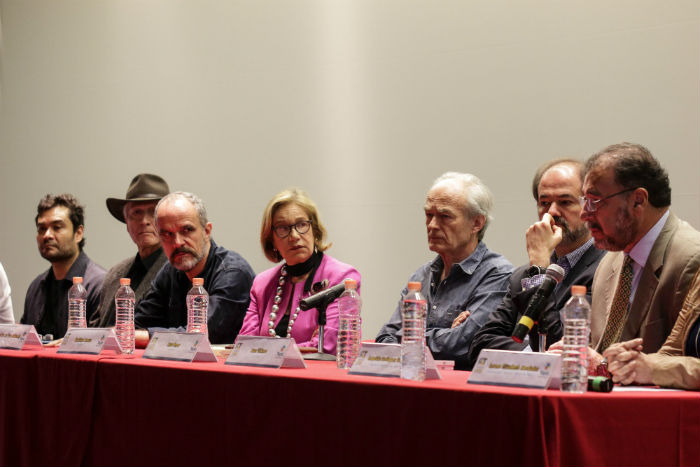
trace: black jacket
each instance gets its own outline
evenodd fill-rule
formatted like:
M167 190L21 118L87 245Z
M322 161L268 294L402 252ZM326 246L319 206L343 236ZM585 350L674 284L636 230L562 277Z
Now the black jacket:
M473 338L468 355L469 369L472 368L481 350L486 348L519 351L526 347L525 343L516 343L511 337L513 331L520 318L526 309L530 299L538 287L522 290L521 279L527 277L528 264L515 269L510 279L507 293L499 307L489 315L489 318ZM583 285L587 287L587 298L590 304L591 298L591 287L594 274L600 260L605 252L592 245L583 255L547 300L539 323L534 325L530 333L530 345L533 351L538 351L538 326L544 326L547 330L547 347L562 338L563 330L559 312L570 298L572 285Z

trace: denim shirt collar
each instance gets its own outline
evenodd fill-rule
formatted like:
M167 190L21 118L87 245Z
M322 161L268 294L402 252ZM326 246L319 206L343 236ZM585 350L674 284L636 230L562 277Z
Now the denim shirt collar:
M479 241L473 253L469 256L460 262L453 264L452 269L448 275L449 276L456 267L459 267L465 275L472 275L482 260L487 250L486 245L481 241ZM444 267L442 259L438 254L435 259L431 262L430 269L433 274L441 274Z

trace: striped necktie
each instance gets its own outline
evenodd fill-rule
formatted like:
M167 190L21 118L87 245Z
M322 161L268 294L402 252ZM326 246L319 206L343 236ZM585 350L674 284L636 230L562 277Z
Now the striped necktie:
M625 257L621 271L616 292L612 302L610 311L601 343L598 350L601 354L609 345L618 341L623 329L628 308L633 276L632 260L629 255L625 255Z

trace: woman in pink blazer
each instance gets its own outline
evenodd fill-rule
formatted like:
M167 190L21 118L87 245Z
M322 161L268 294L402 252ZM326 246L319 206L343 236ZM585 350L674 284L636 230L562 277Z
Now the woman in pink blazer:
M330 245L326 240L327 231L320 221L316 204L301 190L293 188L280 192L271 199L263 214L260 239L263 250L267 258L274 263L283 263L256 275L250 294L250 304L239 335L293 337L298 346L316 349L318 345L318 310L301 311L298 304L301 300L322 290L340 283L347 278L356 279L359 291L361 276L355 268L323 253ZM324 330L324 353L336 354L338 323L337 301L327 306L327 320Z

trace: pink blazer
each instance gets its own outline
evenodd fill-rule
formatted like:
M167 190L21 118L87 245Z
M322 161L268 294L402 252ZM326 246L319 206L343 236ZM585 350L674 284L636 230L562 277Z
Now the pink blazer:
M282 265L278 265L259 274L255 277L250 294L250 304L239 334L264 336L268 336L268 324ZM325 254L313 279L314 283L327 279L330 287L340 283L347 278L351 278L357 281L359 292L361 276L359 272L353 267ZM292 328L291 334L298 346L313 347L318 347L318 337L316 331L318 327L318 313L315 308L300 312ZM327 306L327 321L324 330L324 352L335 355L336 351L338 325L338 315L337 300ZM281 320L288 305L293 289L292 315L301 300L312 294L304 294L304 281L294 284L288 279L283 286L282 298L275 322L275 326Z

